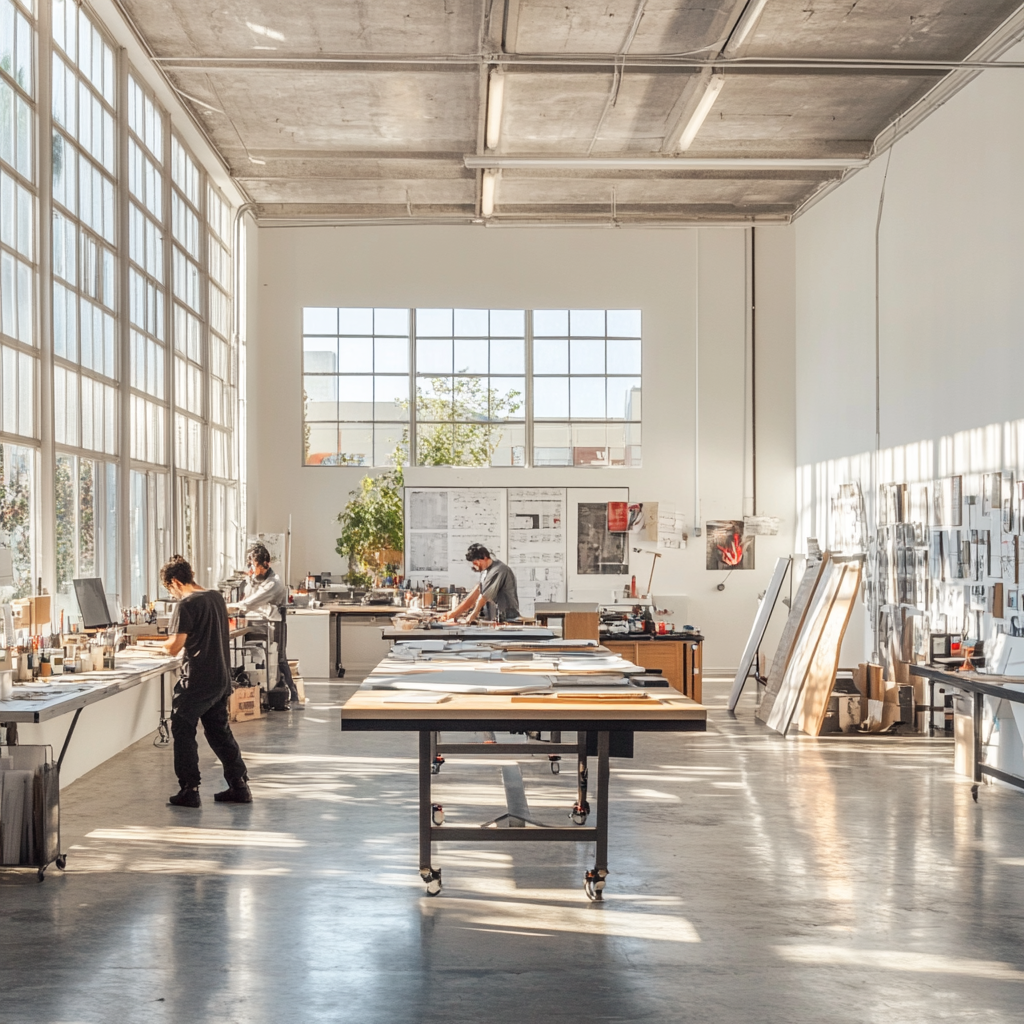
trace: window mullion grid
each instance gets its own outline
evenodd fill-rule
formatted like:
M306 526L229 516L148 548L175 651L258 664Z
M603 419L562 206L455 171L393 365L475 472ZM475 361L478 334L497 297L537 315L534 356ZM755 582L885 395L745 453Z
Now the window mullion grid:
M208 215L209 211L208 178L205 170L201 170L199 176L198 244L199 250L201 320L202 324L201 341L202 366L201 370L202 390L201 412L202 420L201 432L202 442L202 474L205 481L198 547L201 554L201 566L209 562L210 532L213 523L212 509L213 493L212 476L210 376L211 372L211 306L209 263L209 240ZM215 581L209 578L206 585L212 585Z
M165 457L168 468L168 486L169 490L168 527L171 534L171 550L181 550L181 538L178 534L178 501L176 431L176 370L175 363L176 341L174 334L173 240L171 227L172 219L172 131L170 117L163 111L163 161L158 163L163 174L162 196L162 234L164 277L164 301L163 305L165 345L164 360Z
M122 47L114 50L117 104L114 116L117 169L116 217L117 251L115 255L118 282L117 309L118 366L117 375L119 422L117 433L117 565L118 591L129 604L131 595L131 498L130 487L132 430L130 377L131 359L129 236L130 229L129 150L128 108L129 68L126 52Z
M525 439L524 466L532 468L534 464L533 384L533 310L528 308L525 312L525 391L524 400L526 408L524 417L525 431Z
M417 454L417 395L416 336L416 324L415 309L409 309L409 354L410 388L409 451L408 463L410 467L418 465Z

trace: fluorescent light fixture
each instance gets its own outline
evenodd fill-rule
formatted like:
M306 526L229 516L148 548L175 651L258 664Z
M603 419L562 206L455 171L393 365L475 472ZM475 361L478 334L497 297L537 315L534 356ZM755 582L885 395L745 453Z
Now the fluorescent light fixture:
M493 169L489 169L484 171L482 179L481 200L481 215L485 218L493 217L494 211L496 185L499 171Z
M497 148L500 140L503 105L505 75L501 68L495 68L490 73L488 85L488 93L485 136L486 148L493 150Z
M678 145L679 152L687 150L694 140L713 106L724 85L725 79L723 75L712 75L707 81L704 92L685 127L680 137Z
M706 157L563 157L543 155L502 156L469 154L464 156L464 166L468 169L513 169L618 170L666 171L707 170L779 170L842 171L866 167L869 161L863 158L810 158Z
M768 0L749 0L727 43L722 52L725 57L733 56L740 48L750 35L760 18Z

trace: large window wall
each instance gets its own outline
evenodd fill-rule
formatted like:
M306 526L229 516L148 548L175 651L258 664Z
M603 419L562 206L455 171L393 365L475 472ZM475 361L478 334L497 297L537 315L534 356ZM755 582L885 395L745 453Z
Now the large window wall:
M168 112L92 12L71 0L0 0L0 548L11 550L16 593L30 593L41 583L57 596L57 608L77 612L71 581L80 576L100 576L109 595L123 607L158 597L157 569L172 550L188 551L204 584L211 584L239 563L237 339L232 330L232 209L177 131Z

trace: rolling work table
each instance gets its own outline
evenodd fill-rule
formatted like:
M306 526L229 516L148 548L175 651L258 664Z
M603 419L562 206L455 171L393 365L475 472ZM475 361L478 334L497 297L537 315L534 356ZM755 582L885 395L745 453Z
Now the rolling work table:
M608 873L608 849L610 756L632 757L635 732L705 732L707 708L668 688L642 689L629 684L629 670L610 671L607 651L598 655L593 669L585 667L586 658L576 653L569 660L547 657L557 649L537 650L535 668L516 651L516 661L503 660L510 652L495 647L490 655L475 645L477 660L457 664L459 652L431 652L435 660L384 660L341 709L341 731L414 731L418 733L419 823L419 871L430 896L441 892L441 869L434 867L432 849L435 842L595 842L595 864L584 876L584 891L592 900L601 900ZM518 765L501 768L508 812L480 826L445 826L443 809L432 801L431 784L438 752L498 756L571 753L577 755L577 799L568 813L573 825L548 826L534 820L529 809ZM597 757L596 824L587 826L590 757ZM485 742L436 744L440 732L485 733ZM495 741L495 732L537 734L551 730L553 741ZM576 742L559 742L562 732L576 733ZM451 692L475 687L492 692Z

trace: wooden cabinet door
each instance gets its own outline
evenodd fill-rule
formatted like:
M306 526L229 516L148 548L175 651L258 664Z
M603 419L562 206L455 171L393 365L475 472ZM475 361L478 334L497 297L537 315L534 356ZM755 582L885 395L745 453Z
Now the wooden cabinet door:
M659 669L671 687L683 691L682 643L670 640L641 642L637 644L637 659L635 663L641 665L646 669Z
M637 660L637 643L633 641L623 641L605 640L602 644L612 652L620 655L623 659L635 664L640 664Z

